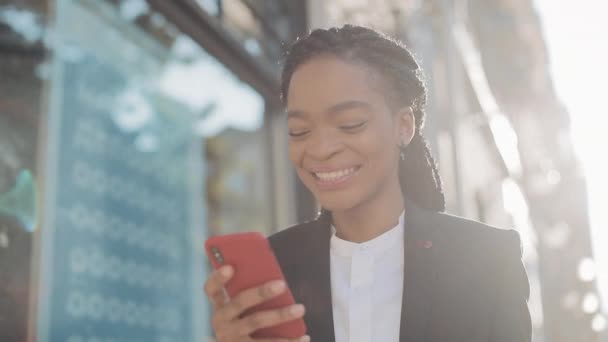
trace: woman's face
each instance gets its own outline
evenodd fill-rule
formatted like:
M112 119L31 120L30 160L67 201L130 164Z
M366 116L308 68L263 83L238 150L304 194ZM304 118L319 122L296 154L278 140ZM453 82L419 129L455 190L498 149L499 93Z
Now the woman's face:
M413 133L413 119L410 112L405 115L396 115L390 110L382 93L379 80L374 78L371 69L359 63L348 62L336 57L316 57L297 68L291 79L287 96L287 103L289 139L289 157L302 181L325 209L333 211L348 210L373 199L391 186L399 186L398 175L398 144L405 138L408 143Z

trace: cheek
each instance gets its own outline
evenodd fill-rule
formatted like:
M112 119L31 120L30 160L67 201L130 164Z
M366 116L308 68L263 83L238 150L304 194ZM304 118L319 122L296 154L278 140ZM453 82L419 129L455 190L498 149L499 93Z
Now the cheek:
M299 145L301 144L295 143L290 141L288 144L288 157L290 161L297 170L298 167L301 163L301 158L303 151L302 152L303 148Z
M390 131L384 130L376 129L363 136L361 136L358 142L358 146L363 154L367 155L369 159L373 159L377 162L383 160L392 159L396 144Z
M304 149L303 144L299 143L290 142L288 146L288 157L297 174L299 179L312 191L312 188L310 188L310 181L312 176L306 170L301 167L302 163L302 157L304 153Z
M387 134L385 130L381 133L375 132L366 139L365 143L360 145L363 150L362 151L366 156L368 160L368 167L370 179L380 180L390 176L391 171L394 167L398 160L399 156L397 151L396 144L391 134Z

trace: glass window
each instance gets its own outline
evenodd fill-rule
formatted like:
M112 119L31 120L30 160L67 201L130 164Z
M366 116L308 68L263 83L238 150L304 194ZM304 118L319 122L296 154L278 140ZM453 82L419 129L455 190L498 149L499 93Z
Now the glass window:
M221 24L228 34L242 46L246 52L270 72L279 73L275 63L280 59L284 46L296 38L298 34L306 30L305 16L306 2L297 0L274 0L256 1L234 0L195 0L195 5L202 9L216 20L218 24Z
M40 341L88 341L93 338L120 341L180 341L203 340L210 334L202 291L206 262L201 245L208 235L248 230L270 233L273 214L268 124L265 119L265 100L259 93L143 1L56 0L34 8L0 7L0 88L0 336L0 340L26 340L28 307L36 307L37 324L30 334ZM53 30L46 30L42 24L46 5L54 12ZM32 255L39 275L30 280ZM37 153L44 162L43 168L36 168ZM45 59L45 49L51 50L53 58ZM30 287L40 289L35 297L29 292ZM29 298L37 298L36 306L29 304ZM40 236L40 244L33 243L33 236Z

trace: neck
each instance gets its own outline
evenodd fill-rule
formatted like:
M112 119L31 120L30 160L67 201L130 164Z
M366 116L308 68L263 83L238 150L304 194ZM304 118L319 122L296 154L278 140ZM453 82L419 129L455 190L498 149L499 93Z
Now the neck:
M383 234L397 225L400 215L404 209L404 200L397 178L396 185L391 182L387 185L385 190L380 192L373 198L350 209L339 211L332 211L332 221L336 230L336 234L339 238L356 243L361 243L372 239Z

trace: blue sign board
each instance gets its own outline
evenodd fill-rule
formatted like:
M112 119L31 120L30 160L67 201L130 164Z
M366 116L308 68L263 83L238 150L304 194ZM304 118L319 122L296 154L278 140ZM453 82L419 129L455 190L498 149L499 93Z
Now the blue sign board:
M48 124L48 145L42 241L38 336L39 341L94 342L140 341L179 342L200 340L201 327L205 324L202 312L202 226L201 141L189 134L187 121L175 112L176 104L138 82L138 76L103 53L78 45L78 40L67 40L74 51L71 56L57 55L53 63ZM86 13L86 8L70 7L69 1L59 1L58 12L69 23L67 16ZM97 24L109 35L115 28L101 21ZM122 44L130 45L125 38Z

